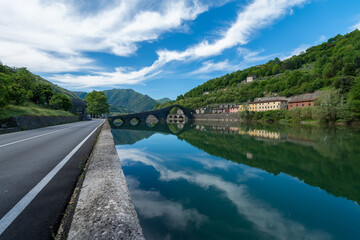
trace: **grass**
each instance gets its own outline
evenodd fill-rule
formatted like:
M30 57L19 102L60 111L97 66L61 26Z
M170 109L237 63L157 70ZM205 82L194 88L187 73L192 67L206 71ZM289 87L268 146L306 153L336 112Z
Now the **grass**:
M29 105L22 106L12 105L8 105L0 108L0 119L3 119L11 117L20 116L75 116L71 113L66 111L49 109L37 106L38 105L32 104L27 104Z

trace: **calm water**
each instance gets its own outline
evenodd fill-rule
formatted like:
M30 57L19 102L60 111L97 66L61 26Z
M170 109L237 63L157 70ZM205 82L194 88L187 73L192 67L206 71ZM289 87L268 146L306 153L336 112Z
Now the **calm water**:
M207 126L199 124L193 124L185 127L173 125L157 125L150 132L141 127L137 130L114 129L113 134L131 195L146 239L321 239L360 239L360 129L337 128L269 126L259 125Z

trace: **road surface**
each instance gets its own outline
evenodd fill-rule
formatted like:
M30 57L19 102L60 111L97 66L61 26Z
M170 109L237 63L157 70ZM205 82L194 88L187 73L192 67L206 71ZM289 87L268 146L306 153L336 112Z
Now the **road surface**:
M51 239L55 235L65 209L72 193L84 162L89 155L98 131L104 120L92 120L94 121L79 122L7 134L0 136L0 239Z

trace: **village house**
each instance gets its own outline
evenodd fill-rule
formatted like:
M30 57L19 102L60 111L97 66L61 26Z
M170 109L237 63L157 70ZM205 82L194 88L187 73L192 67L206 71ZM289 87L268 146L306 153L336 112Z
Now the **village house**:
M229 108L213 108L212 111L212 113L218 114L225 113L229 113Z
M243 105L241 103L240 105L231 107L229 112L232 113L237 113L243 111L245 111L245 109Z
M196 108L196 114L204 114L208 112L209 112L209 108L207 107L198 107L200 108Z
M298 108L313 107L315 104L315 100L317 99L321 92L319 91L316 92L308 94L304 94L291 97L288 103L288 110Z
M256 112L263 111L275 110L286 109L288 108L288 100L284 99L274 99L270 100L266 100L251 102L249 104L248 110Z
M249 76L245 79L247 80L244 80L245 85L246 84L254 81L254 79L255 81L257 77L254 75L253 76Z

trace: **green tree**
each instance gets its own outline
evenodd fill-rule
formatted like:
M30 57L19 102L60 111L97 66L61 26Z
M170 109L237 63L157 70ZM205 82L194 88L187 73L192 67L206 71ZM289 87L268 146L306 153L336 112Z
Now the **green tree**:
M360 77L356 78L353 84L352 88L349 93L349 99L348 99L350 107L350 110L355 113L355 115L359 120L360 118Z
M21 105L28 101L28 99L29 91L25 90L20 84L16 83L9 85L9 92L10 100L14 101L16 105Z
M9 85L10 81L9 77L1 72L0 73L0 107L4 106L8 104L10 99L9 92ZM0 68L2 65L0 61L0 63Z
M107 102L107 98L104 92L94 90L93 92L89 93L85 96L85 100L87 103L87 112L92 115L99 115L107 113L109 113L109 105Z
M343 119L348 121L353 117L349 110L349 105L344 102L344 97L339 89L328 89L330 90L323 91L317 100L317 104L318 106L314 108L314 112L313 114L317 120L328 122L334 122L339 119Z
M272 68L272 74L274 75L280 73L280 66L277 64L273 66L275 67Z
M59 110L63 110L67 111L71 109L73 106L72 102L70 98L63 94L58 93L58 94L53 95L49 103L52 108Z
M54 94L54 92L52 88L49 84L41 83L39 83L34 87L33 92L32 98L30 100L35 103L38 104L44 104L49 105L51 99Z

